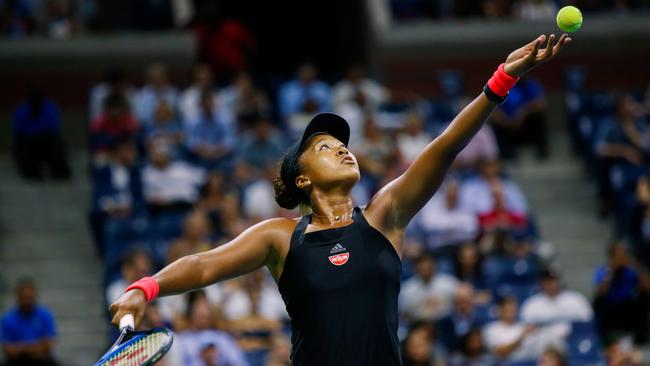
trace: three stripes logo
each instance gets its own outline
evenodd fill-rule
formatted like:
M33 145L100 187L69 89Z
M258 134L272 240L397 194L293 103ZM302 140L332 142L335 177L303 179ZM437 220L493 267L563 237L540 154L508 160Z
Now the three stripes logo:
M334 254L328 257L328 258L331 263L336 266L344 265L348 261L350 254L345 247L344 247L338 242L335 246L330 249L330 254Z

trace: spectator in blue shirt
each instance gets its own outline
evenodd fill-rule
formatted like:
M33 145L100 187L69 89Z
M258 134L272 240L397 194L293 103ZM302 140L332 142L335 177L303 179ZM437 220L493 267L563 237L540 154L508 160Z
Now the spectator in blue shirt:
M534 145L537 157L541 159L546 158L548 154L548 147L545 108L546 110L546 99L544 90L541 83L529 77L521 80L511 89L506 100L494 113L492 117L492 124L502 157L506 159L515 158L518 147L524 143L530 143Z
M213 169L226 170L231 169L232 151L236 143L236 136L234 122L232 115L225 110L216 106L211 92L207 91L202 93L200 100L201 108L198 119L195 123L191 123L187 129L187 148L200 165L209 170Z
M133 102L134 108L134 112L139 124L144 125L152 124L157 105L160 101L164 101L170 105L175 112L178 100L178 92L176 88L169 83L168 79L167 70L164 64L159 63L148 66L147 73L147 84L142 87L134 96Z
M594 283L597 291L594 306L600 333L604 337L609 337L617 332L634 334L636 342L646 342L648 337L648 300L650 289L644 279L644 275L632 265L626 246L623 242L615 242L608 247L608 263L599 267L596 271L594 277Z
M65 148L60 129L60 113L56 104L44 95L42 91L34 87L28 93L26 100L18 107L13 116L13 148L14 158L19 172L24 178L38 180L43 179L45 174L44 169L48 169L53 178L60 179L69 179L70 171L65 152Z
M29 278L19 280L16 289L16 306L5 313L2 317L1 341L3 350L9 366L19 365L24 366L29 366L33 365L44 366L56 365L52 352L56 335L56 327L54 319L49 310L37 303L37 292L35 283Z
M240 160L237 168L241 171L241 178L245 181L261 178L269 166L274 166L283 153L285 146L282 138L278 132L273 127L272 123L265 117L259 116L249 132L243 135L238 154Z
M331 109L331 91L329 86L324 82L317 79L317 71L314 65L310 64L303 64L298 70L296 79L287 82L281 86L278 92L278 107L280 116L284 123L288 123L291 130L298 130L302 131L304 127L302 123L303 119L305 125L312 116L317 113L327 111Z

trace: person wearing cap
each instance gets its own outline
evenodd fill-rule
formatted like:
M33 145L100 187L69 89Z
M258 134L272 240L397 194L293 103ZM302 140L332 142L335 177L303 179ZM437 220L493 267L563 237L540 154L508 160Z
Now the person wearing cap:
M426 147L403 174L379 190L365 207L355 207L350 192L361 177L356 159L347 146L350 134L349 126L343 118L333 113L319 113L309 122L300 139L283 158L274 187L276 202L285 209L302 208L305 215L297 219L277 218L269 219L253 226L231 241L210 251L184 257L166 267L152 277L146 277L131 285L123 295L110 306L116 326L124 315L133 314L138 325L148 301L152 301L156 296L184 292L247 273L266 265L274 277L291 318L292 332L291 365L388 366L401 365L397 333L401 262L405 227L413 217L434 194L459 151L466 145L520 76L556 55L568 38L565 34L554 44L555 35L542 36L510 54L478 97L460 112L445 131Z

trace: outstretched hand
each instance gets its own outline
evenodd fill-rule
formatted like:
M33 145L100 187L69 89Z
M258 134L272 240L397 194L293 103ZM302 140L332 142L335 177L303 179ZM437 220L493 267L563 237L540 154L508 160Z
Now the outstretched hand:
M555 44L555 35L551 34L548 38L546 35L541 35L536 39L528 44L516 50L509 55L505 61L504 70L507 74L517 77L521 76L540 65L555 57L567 43L571 41L567 34L563 34ZM540 46L546 41L545 48L540 49Z

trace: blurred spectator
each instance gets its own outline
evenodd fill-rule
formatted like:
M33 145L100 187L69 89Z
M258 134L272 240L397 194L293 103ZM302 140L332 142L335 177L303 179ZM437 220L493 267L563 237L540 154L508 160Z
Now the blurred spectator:
M360 65L354 65L348 68L344 79L335 84L332 89L332 104L335 111L346 119L350 125L352 141L358 141L361 137L363 133L363 126L368 116L372 116L379 108L379 107L389 99L389 91L379 83L366 77L366 72L364 67Z
M224 317L228 320L233 321L245 319L252 317L258 317L275 322L287 320L288 316L282 299L277 290L276 285L266 270L260 269L246 276L241 279L241 286L236 288L227 295L223 305Z
M183 152L183 148L182 144L185 137L183 127L175 118L171 106L162 100L156 108L153 124L144 126L143 131L144 143L149 149L152 145L161 143L168 146L170 158L175 159L180 158Z
M499 320L486 325L483 331L483 338L488 348L501 359L505 359L516 361L532 360L542 355L543 351L551 347L562 347L564 344L564 340L569 331L569 327L563 324L543 326L538 326L522 323L517 320L518 307L516 298L512 297L504 297L499 304Z
M556 349L551 347L543 352L539 359L538 366L567 366L567 362L566 357L563 353Z
M516 183L503 175L500 162L497 160L484 160L479 164L480 174L464 181L461 185L459 195L460 204L462 209L479 214L486 214L494 211L497 205L492 188L493 185L499 185L501 194L503 198L504 208L510 212L520 214L525 214L528 210L526 199Z
M143 125L152 124L156 108L161 101L165 101L169 105L176 111L178 99L178 93L175 87L169 83L167 69L165 65L161 63L155 63L148 66L146 73L146 83L134 96L133 102L135 115L139 123Z
M536 284L540 274L540 261L537 255L532 249L532 243L526 238L513 238L507 241L504 249L506 249L506 255L502 257L496 258L499 262L499 268L488 267L493 271L487 275L490 279L496 276L497 282L490 285L496 286L496 290L501 295L513 295L520 301L526 300L529 296L538 291Z
M647 341L648 337L649 294L650 290L641 278L642 275L632 264L624 242L615 242L608 247L608 263L597 268L594 277L594 284L597 290L594 305L599 332L603 338L609 338L616 332L633 334L637 343L643 343Z
M92 121L98 117L102 112L104 110L105 100L110 94L119 94L126 98L131 107L133 104L133 98L135 91L123 70L117 69L112 69L107 71L103 81L95 85L90 91L89 106L90 121Z
M112 259L113 263L106 262L108 266L119 263L119 253L115 253L114 257L109 259L104 257L115 249L111 239L123 224L130 226L136 223L133 219L143 212L144 206L144 200L142 194L141 174L136 163L137 153L133 141L129 139L124 139L112 143L107 161L103 165L94 167L92 171L93 199L93 205L91 217L94 237L98 247L99 254L107 261Z
M185 256L202 252L212 249L212 246L207 239L210 231L210 224L204 212L199 210L196 210L186 216L184 224L183 235L174 242L170 248L166 263L169 264Z
M276 286L263 270L258 270L242 278L242 286L234 292L228 294L224 303L224 315L229 321L229 329L236 337L240 346L246 354L247 358L252 365L261 365L272 346L273 335L281 330L283 321L288 319L284 304L278 293Z
M510 16L511 12L511 2L507 0L481 0L482 7L484 18L493 18L491 19L500 18L504 18Z
M534 324L539 323L564 322L580 322L591 321L593 317L593 311L587 299L581 294L575 291L562 289L560 281L559 275L554 269L550 268L541 273L540 284L542 292L531 297L522 304L521 319L526 323Z
M2 315L1 335L0 339L8 366L22 366L26 365L45 366L51 366L57 364L52 355L56 333L55 321L50 311L45 307L37 303L37 292L36 285L33 280L25 278L18 281L16 288L16 305Z
M95 158L101 160L104 152L111 146L115 144L117 140L123 140L127 138L135 136L139 128L139 125L129 108L129 104L125 96L118 93L112 93L104 99L104 107L103 112L96 117L91 123L90 129L91 139L91 151L96 154Z
M546 97L542 85L535 79L528 77L520 80L510 91L507 99L492 115L492 124L498 143L501 154L504 159L515 158L519 146L526 142L534 144L537 157L541 159L548 157L548 147L546 121Z
M457 351L460 345L461 338L474 328L480 328L489 320L483 315L478 312L475 302L477 302L477 295L472 285L468 283L461 283L457 288L453 301L453 306L450 314L440 320L437 324L438 334L440 335L442 343L449 352Z
M514 2L513 9L513 15L517 18L529 21L537 21L541 20L554 19L558 10L559 10L555 2L551 0L519 0Z
M389 179L394 174L390 170L396 170L399 162L399 152L393 138L387 134L382 132L373 119L369 119L364 125L364 133L363 138L359 140L359 143L355 143L351 147L357 159L360 168L363 173L361 179L361 184L367 187L368 191L368 198L373 194L381 187L384 180Z
M639 350L633 347L632 339L629 337L619 337L619 338L609 343L606 347L607 366L638 366L645 365L643 355Z
M169 146L160 140L153 144L148 149L150 161L142 171L142 180L144 196L151 211L157 212L188 208L198 201L199 195L199 187L205 179L205 172L183 161L171 159Z
M403 282L402 290L399 297L400 310L404 317L410 320L423 320L432 321L440 319L448 315L451 310L453 297L457 290L459 283L457 279L447 274L441 273L436 273L435 262L433 258L429 255L423 254L415 260L415 276Z
M624 227L629 207L626 204L627 191L634 185L640 175L644 161L643 148L647 152L650 135L641 131L648 130L643 120L639 118L638 105L631 96L624 96L617 99L616 104L616 115L613 120L605 121L604 126L599 128L595 139L596 161L596 173L598 192L602 212L606 213L611 206L616 209L619 230Z
M414 322L411 326L408 333L402 342L401 347L401 351L403 366L442 366L444 363L440 350L434 346L434 337L435 331L431 324L426 322Z
M466 241L475 239L478 234L478 221L475 213L463 208L459 205L459 193L460 185L458 180L453 177L448 177L430 201L425 205L417 216L416 222L417 228L423 232L426 247L430 250L435 251L445 250L445 248L451 246L455 248L458 244Z
M207 214L210 221L213 233L217 242L223 241L234 237L246 228L242 223L240 208L240 200L239 193L231 187L226 185L224 174L217 171L212 171L206 182L201 189L201 198L197 206Z
M27 94L26 99L15 111L13 117L13 150L14 160L21 176L28 179L39 180L43 179L45 174L44 169L48 169L48 174L57 179L69 179L71 174L65 151L65 145L60 131L61 125L59 109L53 101L46 97L44 93L36 87L32 87Z
M188 330L177 332L176 335L175 344L170 355L170 364L175 365L197 366L212 365L244 366L248 365L242 351L233 338L226 332L215 329L213 325L212 316L209 304L205 298L198 298L192 305L189 312L190 326Z
M486 124L481 127L481 128L468 144L468 145L459 152L454 161L454 168L461 170L466 170L471 171L477 169L479 163L484 160L491 161L499 159L499 151L495 135L490 125Z
M410 165L433 139L423 128L423 123L422 118L416 111L408 114L405 124L405 130L397 136L397 145L405 165Z
M238 169L246 170L245 176L246 180L263 177L267 168L275 166L285 149L285 145L281 135L278 131L274 129L271 121L261 115L253 124L251 130L243 135L239 144L238 153L239 160Z
M330 110L331 91L329 86L324 82L317 79L317 71L315 66L311 64L302 64L297 71L296 79L289 81L280 86L278 93L278 111L283 122L288 124L291 132L296 136L303 131L306 125L314 114Z
M186 125L197 122L201 111L201 97L203 93L212 93L213 105L217 105L217 94L213 87L213 78L212 71L208 65L204 64L199 64L194 67L193 76L193 82L188 88L184 90L179 99L179 110L182 122Z
M209 1L203 1L203 7L212 7L215 12L211 14L200 9L196 10L197 18L193 23L193 29L197 38L199 50L199 58L210 66L218 79L228 75L243 71L249 68L249 60L256 48L257 42L253 33L241 22L231 19L221 19L223 12L219 12L219 5Z
M202 166L210 170L214 169L227 170L231 168L231 153L236 145L235 122L230 114L222 108L216 108L212 92L208 91L204 91L201 95L200 101L201 105L201 110L197 121L190 123L187 129L187 147L189 150Z
M494 204L491 210L479 213L478 217L482 233L492 233L497 231L502 232L514 233L524 231L527 225L527 218L525 214L514 210L506 205L504 194L504 185L502 181L495 180L488 183Z
M498 360L487 351L482 338L480 329L475 328L472 329L461 339L459 351L454 353L447 358L447 366L495 366L499 365Z
M488 289L488 285L484 269L483 256L479 252L477 246L474 242L469 241L460 245L454 259L454 275L461 281L471 284L477 291L474 301L480 303L486 303L490 301L492 296Z
M244 215L254 222L257 222L277 216L280 209L275 201L273 191L273 183L277 176L277 170L274 166L270 166L265 169L264 174L261 178L254 181L246 186L243 193L243 198L242 207Z
M364 102L362 106L366 106L371 110L375 110L388 100L390 96L389 91L382 85L378 82L367 77L365 67L361 65L357 64L349 67L346 73L345 78L334 85L332 91L333 104L334 108L339 108L348 103L359 103L360 94Z
M219 100L225 109L235 116L241 129L246 129L260 118L268 118L271 114L271 106L265 93L256 87L250 74L246 72L239 72L233 79L232 84L222 89L219 94Z
M147 251L140 249L133 249L126 254L122 260L121 273L121 278L118 279L109 284L106 290L106 295L107 303L110 304L116 300L119 296L123 294L126 288L132 283L144 277L152 275L153 269L153 265L151 259L151 254Z
M650 268L650 180L646 174L638 179L636 190L636 206L634 209L634 214L630 224L631 225L630 234L634 244L634 251L636 256L646 268Z
M271 342L271 349L267 356L264 366L290 366L290 360L291 346L290 339L282 333L277 333L273 335Z

